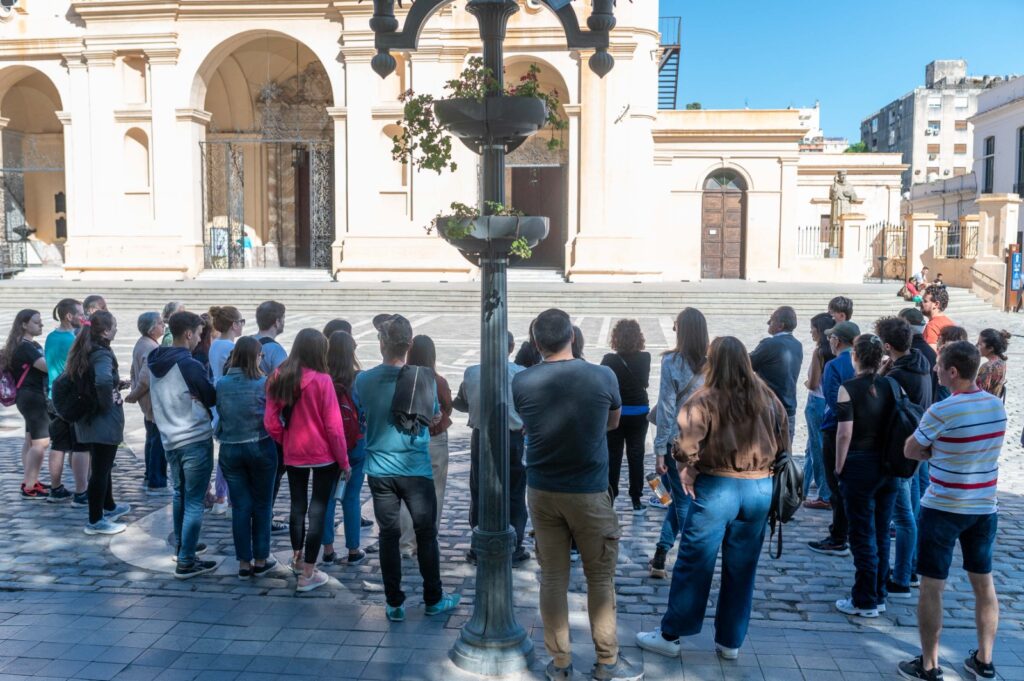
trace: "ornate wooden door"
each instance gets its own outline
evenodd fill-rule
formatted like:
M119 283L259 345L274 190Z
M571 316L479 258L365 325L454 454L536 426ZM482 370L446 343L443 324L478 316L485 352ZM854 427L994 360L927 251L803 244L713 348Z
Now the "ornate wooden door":
M702 204L702 232L701 275L703 279L736 279L744 277L744 205L744 192L738 188L734 181L721 182L720 177L709 179L708 184L715 184L712 188L705 187Z

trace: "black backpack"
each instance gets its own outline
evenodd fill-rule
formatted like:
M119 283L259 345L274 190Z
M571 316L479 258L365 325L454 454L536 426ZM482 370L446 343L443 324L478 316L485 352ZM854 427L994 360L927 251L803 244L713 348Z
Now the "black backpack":
M96 412L98 405L92 390L95 380L91 366L83 377L77 378L66 372L62 373L54 382L51 389L53 406L58 416L68 423L86 420Z
M882 454L882 469L885 475L900 478L910 478L917 472L919 461L908 459L904 456L905 442L916 430L924 412L920 406L910 400L896 381L890 377L883 377L889 386L895 401L894 407L888 423Z
M769 552L771 556L771 544L778 529L777 549L773 557L777 559L781 557L783 546L783 534L782 525L790 521L804 502L803 472L793 459L788 447L777 452L772 469L772 496L768 519L770 529L769 542ZM776 432L780 434L780 420L776 419Z

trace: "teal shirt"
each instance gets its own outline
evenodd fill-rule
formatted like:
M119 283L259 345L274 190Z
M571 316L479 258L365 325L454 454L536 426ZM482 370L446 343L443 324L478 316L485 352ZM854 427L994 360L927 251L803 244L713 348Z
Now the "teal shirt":
M52 387L56 379L63 373L70 349L76 337L74 332L57 329L51 332L46 338L44 348L44 354L48 372L49 381L48 396L52 396Z
M355 382L354 398L361 413L366 413L366 475L372 477L424 477L432 480L432 470L429 453L430 435L425 426L418 435L410 435L401 431L395 426L391 417L391 407L400 367L382 365L359 373ZM434 413L440 413L439 405L435 396Z

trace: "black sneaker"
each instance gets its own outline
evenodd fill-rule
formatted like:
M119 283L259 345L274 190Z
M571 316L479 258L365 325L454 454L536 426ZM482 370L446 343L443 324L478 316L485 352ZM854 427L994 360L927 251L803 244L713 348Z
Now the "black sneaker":
M374 525L374 521L365 517L361 517L360 524L361 527L370 527Z
M633 499L632 502L632 510L633 514L638 515L642 515L646 513L646 508L639 499Z
M844 542L837 542L831 538L821 541L808 542L809 548L813 551L821 554L844 557L850 555L849 545Z
M901 677L905 679L924 681L942 681L944 677L941 667L936 667L930 670L924 670L922 658L923 657L919 656L910 660L898 663L897 669Z
M920 577L916 574L912 574L910 578L910 584L909 584L912 588L916 588L920 587Z
M73 493L72 504L76 506L88 506L88 495L87 491L80 493L79 492Z
M207 549L207 544L199 542L196 546L195 555L198 556L206 553ZM174 549L174 553L171 557L172 561L177 562L177 557L180 550L180 546L178 546Z
M991 679L996 677L994 664L980 662L977 658L977 650L970 650L969 655L964 662L964 668L971 673L977 678L986 679Z
M276 560L269 557L263 566L252 566L252 573L254 577L259 577L267 573L276 568L278 564Z
M289 532L289 528L288 523L283 521L273 520L271 524L271 535L277 535L284 534Z
M51 503L63 503L71 500L74 495L62 485L55 488L51 488L47 501Z
M529 551L520 546L515 551L512 556L512 565L520 565L524 563L530 559L531 555Z
M888 597L901 598L909 598L912 594L910 586L902 586L888 579L887 584Z
M470 548L466 555L466 560L469 564L473 565L477 565L477 556L474 550Z
M649 573L652 578L664 579L667 578L666 561L667 551L659 547L648 565Z
M218 566L217 561L209 560L195 560L189 565L183 565L179 563L175 570L174 577L181 580L188 579L204 574L212 572L216 570Z
M367 553L361 549L357 549L355 553L349 552L343 562L343 564L351 566L357 565L363 563L367 558Z

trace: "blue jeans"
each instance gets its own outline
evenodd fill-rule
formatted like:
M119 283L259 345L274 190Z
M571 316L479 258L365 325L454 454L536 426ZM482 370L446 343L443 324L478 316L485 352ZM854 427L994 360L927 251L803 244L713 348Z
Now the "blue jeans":
M891 580L897 585L909 587L910 577L916 564L917 530L917 510L919 506L919 499L917 495L917 475L910 478L895 478L897 489L893 518L896 531L895 542L895 554Z
M808 438L805 452L804 475L804 496L807 497L812 478L816 486L819 500L826 502L830 501L831 493L825 476L821 423L825 408L825 402L824 398L809 395L804 413L808 429Z
M701 632L719 549L722 553L721 584L715 616L715 642L723 647L740 648L745 638L749 624L757 565L762 548L772 491L772 478L748 479L723 477L700 474L695 483L696 499L692 501L682 532L679 553L673 572L667 610L661 621L661 631L669 637L694 635Z
M155 423L144 419L145 430L146 434L144 453L146 475L145 480L147 487L151 489L161 489L167 487L167 462L159 431Z
M365 456L357 460L350 458L351 473L345 489L342 501L342 508L346 549L353 552L360 547L361 533L361 492L364 480ZM335 541L335 518L337 501L333 493L328 502L322 538L322 545L332 545Z
M232 528L236 559L242 562L267 559L270 554L270 535L272 515L272 495L277 466L276 448L271 438L267 437L258 441L242 443L221 443L219 464L227 484L232 502Z
M686 520L690 505L690 497L684 493L674 460L669 456L667 460L670 469L667 474L661 476L663 482L670 492L672 502L666 512L661 531L656 547L666 552L670 550L675 543L677 537Z
M205 497L213 468L213 442L211 438L204 441L190 444L165 453L170 470L174 488L173 503L173 515L174 533L178 543L178 565L190 565L195 561L197 545L202 524Z
M889 530L897 494L897 485L893 477L883 475L881 467L881 456L878 452L858 451L849 451L839 481L848 520L850 546L852 550L856 573L851 595L855 608L872 608L884 603L887 595L887 586L890 546Z
M919 464L916 478L917 476L917 497L915 503L916 504L915 509L919 510L920 499L924 496L925 492L930 484L930 465L928 461L923 461Z

